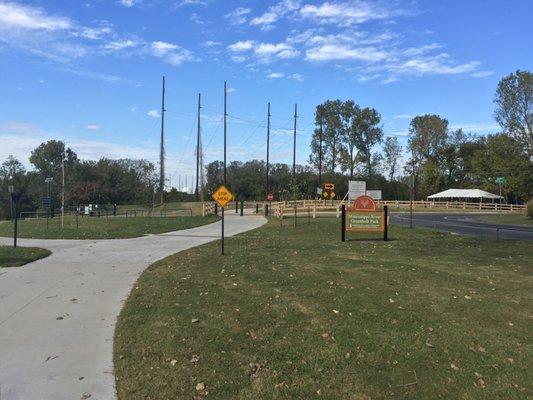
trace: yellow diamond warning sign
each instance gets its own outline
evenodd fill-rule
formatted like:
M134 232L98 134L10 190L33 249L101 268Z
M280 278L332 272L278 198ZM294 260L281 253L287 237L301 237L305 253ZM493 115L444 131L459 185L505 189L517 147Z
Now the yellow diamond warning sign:
M215 192L212 196L213 199L222 207L223 207L233 199L233 196L231 192L223 185L222 184Z

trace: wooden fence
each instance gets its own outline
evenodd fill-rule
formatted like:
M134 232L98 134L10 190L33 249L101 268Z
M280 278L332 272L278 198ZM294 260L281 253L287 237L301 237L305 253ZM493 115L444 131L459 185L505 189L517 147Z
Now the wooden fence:
M295 214L304 215L310 214L314 218L322 216L334 216L339 217L342 204L349 205L350 203L346 200L298 200L294 201L264 202L245 202L245 208L251 208L258 204L262 214L264 212L266 203L269 207L269 214L281 218L294 216ZM427 201L413 201L413 208L417 211L445 210L454 211L485 211L515 213L524 213L526 206L522 205L491 203L467 202L449 202ZM377 201L378 208L387 204L390 211L405 211L410 209L411 201L390 201ZM215 210L214 202L205 202L203 205L203 215L213 214ZM228 210L233 210L235 207L235 202L230 202L226 208Z

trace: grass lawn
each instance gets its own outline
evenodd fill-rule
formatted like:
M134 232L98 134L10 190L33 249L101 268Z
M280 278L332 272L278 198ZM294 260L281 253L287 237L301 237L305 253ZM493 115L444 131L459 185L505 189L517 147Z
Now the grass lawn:
M5 267L17 267L37 260L46 257L52 253L45 249L29 247L20 247L14 248L11 246L0 246L0 268Z
M354 240L340 243L339 219L320 219L294 228L288 223L282 228L273 220L265 227L227 240L227 256L219 257L219 243L215 242L171 256L152 265L140 277L119 317L115 333L114 362L119 400L136 399L437 399L525 399L532 395L533 368L532 330L533 251L530 242L499 242L448 235L427 230L391 227L391 242Z
M78 217L79 228L76 227L76 219L70 216L65 218L64 230L60 230L60 218L49 219L49 229L45 219L20 220L18 228L18 236L22 238L67 239L106 239L138 237L147 234L154 234L190 228L217 221L218 217L212 216L203 217L199 216L190 217L186 216L174 217L137 217L133 218L115 217ZM0 226L0 236L12 236L12 224L3 222Z
M483 221L495 223L510 224L533 225L533 219L529 218L524 214L495 214L491 215L479 215L479 219Z

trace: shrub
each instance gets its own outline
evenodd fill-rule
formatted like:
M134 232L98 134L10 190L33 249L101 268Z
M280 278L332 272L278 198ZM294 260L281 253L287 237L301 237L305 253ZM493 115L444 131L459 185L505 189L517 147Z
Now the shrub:
M528 218L533 219L533 197L532 200L531 198L527 204L526 212L528 217Z

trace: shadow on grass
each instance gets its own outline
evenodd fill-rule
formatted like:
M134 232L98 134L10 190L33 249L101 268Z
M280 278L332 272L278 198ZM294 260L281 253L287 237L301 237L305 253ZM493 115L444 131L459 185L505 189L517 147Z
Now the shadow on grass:
M344 241L348 242L390 242L398 240L395 238L388 238L388 240L386 241L383 240L383 238L348 238Z

